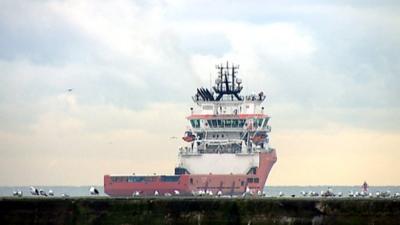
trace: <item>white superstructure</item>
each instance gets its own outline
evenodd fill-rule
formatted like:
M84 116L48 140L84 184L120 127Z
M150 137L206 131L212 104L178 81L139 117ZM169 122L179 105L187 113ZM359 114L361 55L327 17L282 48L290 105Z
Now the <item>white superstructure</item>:
M269 117L264 113L264 109L261 105L265 98L264 92L253 95L241 96L240 93L242 89L241 80L236 78L238 67L234 65L230 66L227 62L226 66L221 65L217 66L218 72L218 76L212 91L205 88L197 89L197 92L193 98L195 105L191 110L191 115L187 117L190 123L190 128L185 134L183 138L189 145L180 149L179 156L179 164L177 168L186 173L195 174L246 174L259 165L259 153L271 151L268 144L268 133L272 130L268 125Z

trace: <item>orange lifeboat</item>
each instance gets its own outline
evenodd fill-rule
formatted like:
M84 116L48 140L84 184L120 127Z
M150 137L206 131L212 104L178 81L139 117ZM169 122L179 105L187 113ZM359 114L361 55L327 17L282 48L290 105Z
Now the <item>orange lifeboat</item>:
M184 137L182 137L183 140L187 142L193 142L195 139L195 135L190 131L186 131L184 135Z
M267 136L266 134L262 133L261 134L257 134L250 138L253 143L258 144L259 144L265 141L265 140Z

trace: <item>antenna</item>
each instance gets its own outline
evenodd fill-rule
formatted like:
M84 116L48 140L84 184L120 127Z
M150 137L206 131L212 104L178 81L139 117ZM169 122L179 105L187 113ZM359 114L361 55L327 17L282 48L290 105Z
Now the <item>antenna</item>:
M230 95L233 100L233 96L234 97L238 100L242 100L242 99L239 95L239 94L243 87L240 85L241 81L236 78L237 71L239 67L240 66L232 64L230 67L228 60L225 67L224 64L217 65L216 67L218 71L218 82L216 82L216 86L213 88L214 90L218 95L216 99L214 100L218 101L222 99L223 95Z
M210 71L209 76L209 83L210 87L209 85L211 91L212 87L212 75Z

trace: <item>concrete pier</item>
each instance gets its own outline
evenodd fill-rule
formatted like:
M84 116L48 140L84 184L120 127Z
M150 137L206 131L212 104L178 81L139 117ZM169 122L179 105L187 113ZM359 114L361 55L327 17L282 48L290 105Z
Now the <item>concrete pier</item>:
M214 225L221 224L323 224L379 224L396 225L400 223L400 199L351 199L297 198L293 199L289 198L206 198L133 198L125 199L98 197L90 198L25 198L0 198L0 224L126 224L139 224L143 225L160 224L210 224Z

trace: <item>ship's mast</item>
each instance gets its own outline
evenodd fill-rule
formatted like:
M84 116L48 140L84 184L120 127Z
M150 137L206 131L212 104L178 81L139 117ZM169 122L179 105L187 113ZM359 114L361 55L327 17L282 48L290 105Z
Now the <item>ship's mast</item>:
M218 78L216 81L216 86L213 87L214 90L218 95L215 100L217 101L221 100L224 95L229 95L233 98L234 96L239 101L243 100L241 96L238 95L241 91L243 87L240 85L241 83L240 79L236 79L237 70L239 69L239 65L235 65L232 63L231 67L227 61L226 66L222 64L215 66L218 71ZM234 86L236 82L237 86Z
M238 73L239 65L234 65L233 62L230 66L228 61L225 65L221 64L216 66L218 77L215 82L216 84L212 89L204 88L198 88L196 93L193 99L197 102L198 101L206 102L213 101L229 100L233 101L234 100L243 101L243 97L239 95L243 88L241 85L241 80L236 77L237 73ZM217 94L214 97L214 91ZM225 96L230 96L226 98L222 98Z

